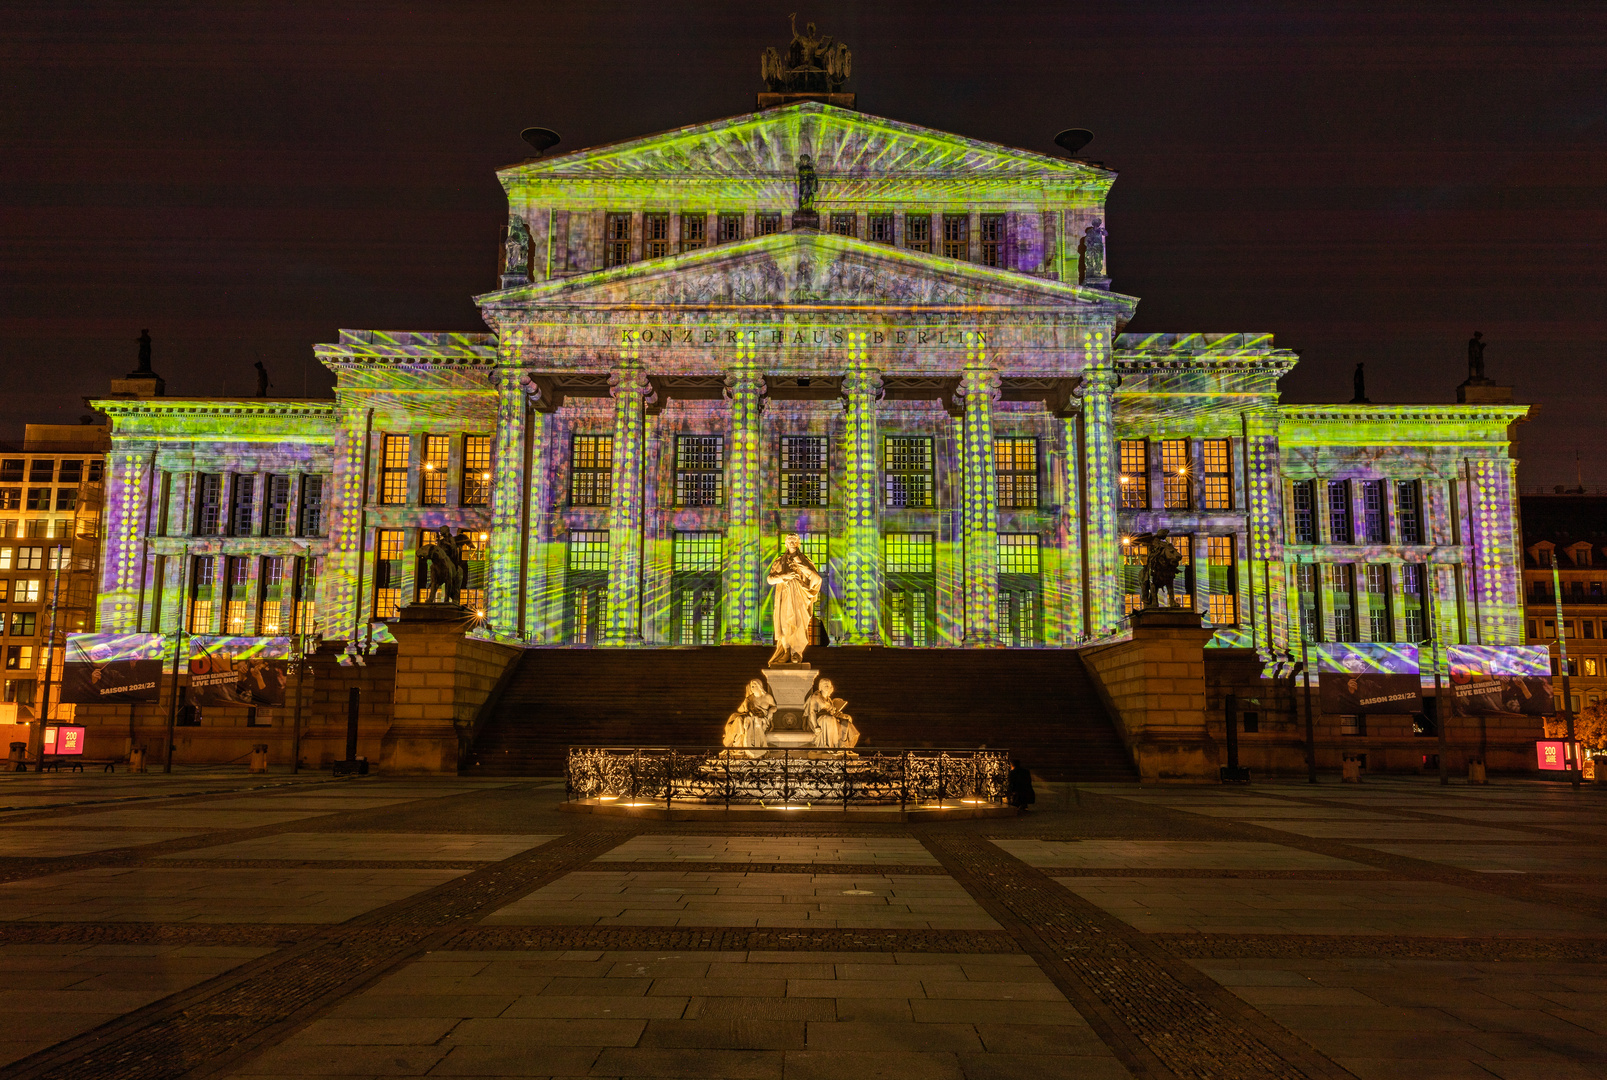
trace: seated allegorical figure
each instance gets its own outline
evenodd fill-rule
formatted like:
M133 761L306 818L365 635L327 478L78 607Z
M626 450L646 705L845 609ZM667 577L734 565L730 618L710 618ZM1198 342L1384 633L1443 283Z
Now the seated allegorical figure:
M775 708L774 699L759 679L752 679L747 686L744 700L728 718L723 735L723 746L735 748L762 748L767 746L767 735Z
M847 702L843 699L834 697L834 684L828 679L822 677L805 704L806 721L814 733L813 746L819 748L851 748L857 744L860 735L851 718L844 710Z

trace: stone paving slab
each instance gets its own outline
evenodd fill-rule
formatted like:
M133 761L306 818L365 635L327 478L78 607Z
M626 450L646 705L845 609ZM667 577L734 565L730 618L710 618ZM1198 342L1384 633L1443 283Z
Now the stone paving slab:
M1268 870L1349 871L1370 869L1358 863L1270 843L1234 841L1105 840L1055 841L993 838L992 843L1032 866L1046 868L1258 869Z
M258 1077L289 1075L367 1076L428 1068L431 1075L551 1075L560 1067L595 1076L782 1077L1057 1077L1120 1078L1128 1075L1093 1031L1027 956L855 954L592 952L438 952L427 954L346 1001L234 1075ZM528 986L509 987L511 978L529 979ZM457 987L450 995L438 991L447 982Z
M165 802L159 807L140 805L73 815L70 820L73 827L86 829L107 828L133 828L137 829L174 828L208 831L238 828L252 828L302 820L330 812L322 810L254 810L220 809L210 807L182 808ZM0 828L18 828L26 824L0 820Z
M200 834L202 829L155 829L93 830L19 828L0 830L0 856L44 858L59 857L118 848L147 845Z
M221 867L201 874L184 868L122 867L80 870L0 884L0 921L94 922L337 923L440 884L460 875L463 871L442 869L250 869Z
M587 871L575 872L485 917L485 924L570 924L584 926L803 926L929 929L997 929L997 925L954 880L939 875L897 876L762 873Z
M490 834L364 832L360 833L305 833L287 832L165 856L177 859L260 860L295 860L498 861L557 838L555 834L498 835Z
M1358 846L1464 869L1490 873L1505 872L1607 875L1607 860L1582 858L1577 844L1549 842L1537 837L1538 842L1522 844L1460 844L1454 845L1427 843L1358 843Z
M376 794L306 794L291 792L283 794L257 795L201 800L182 808L203 812L236 811L293 811L346 812L396 805L414 800L406 795L388 796Z
M1266 828L1316 838L1339 838L1364 840L1519 841L1531 841L1537 838L1531 833L1452 822L1397 820L1358 820L1347 817L1341 819L1289 822L1266 820L1253 822Z
M0 946L0 1012L6 1019L0 1030L0 1065L4 1065L212 977L271 950L264 948L189 946L110 947L87 945Z
M1360 1077L1439 1076L1607 1076L1600 1048L1607 1028L1600 1006L1607 998L1607 970L1600 965L1369 960L1196 961L1202 971L1315 1046Z
M1361 882L1119 877L1056 878L1062 885L1145 933L1277 934L1385 934L1521 936L1607 932L1607 921L1544 905L1514 900L1439 882L1397 881Z
M821 838L802 836L726 837L647 834L635 837L600 858L597 862L642 861L678 861L749 863L830 863L920 865L936 866L936 860L913 838L893 836Z

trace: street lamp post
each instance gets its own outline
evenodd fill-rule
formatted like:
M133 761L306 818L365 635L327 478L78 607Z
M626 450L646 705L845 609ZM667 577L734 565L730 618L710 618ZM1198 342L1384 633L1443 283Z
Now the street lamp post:
M1559 566L1555 550L1551 554L1551 561L1556 618L1557 638L1560 657L1559 669L1562 680L1564 717L1566 725L1566 757L1571 763L1568 771L1572 788L1577 792L1580 784L1580 771L1576 758L1575 739L1576 735L1569 678L1569 667L1560 583Z

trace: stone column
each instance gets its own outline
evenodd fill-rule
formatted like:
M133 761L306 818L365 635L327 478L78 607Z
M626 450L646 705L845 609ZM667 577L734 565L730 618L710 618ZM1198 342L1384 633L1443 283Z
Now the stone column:
M979 352L974 352L965 369L955 399L963 409L960 452L961 476L961 532L964 634L963 643L968 646L990 646L997 642L998 572L996 486L992 416L993 405L1000 395L1000 375L984 362Z
M487 570L487 615L490 633L499 640L517 637L520 601L525 592L520 562L528 406L519 366L500 366L492 376L499 400L492 452L491 526Z
M610 376L610 392L615 402L610 513L610 545L606 608L600 642L605 645L629 645L641 642L641 580L643 545L643 453L645 408L654 395L650 384L639 363L625 361Z
M758 368L744 365L727 373L725 394L731 405L731 434L727 474L727 517L722 588L724 613L722 644L753 644L759 642L761 543L760 510L761 413L766 382Z
M1122 628L1120 539L1117 513L1119 466L1114 421L1114 396L1117 380L1114 370L1103 365L1085 369L1082 386L1084 438L1084 463L1090 636L1098 638Z
M855 366L846 373L842 386L846 415L843 452L844 468L844 558L843 563L841 644L880 644L881 559L879 522L880 478L876 409L883 392L879 371Z

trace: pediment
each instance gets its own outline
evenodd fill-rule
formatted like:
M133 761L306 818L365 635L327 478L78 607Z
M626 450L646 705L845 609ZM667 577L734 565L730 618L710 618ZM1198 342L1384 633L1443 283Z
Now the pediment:
M571 277L549 280L482 295L476 299L489 319L494 312L525 308L642 306L703 308L736 306L1041 307L1094 310L1104 308L1124 322L1136 306L1136 298L842 236L809 230L792 231Z
M1073 187L1108 189L1116 173L1093 164L975 139L816 102L804 102L524 162L498 171L506 189L544 180L607 180L655 177L702 178L766 178L795 176L800 155L809 154L822 178L845 179L917 175L1009 180L1030 179Z

